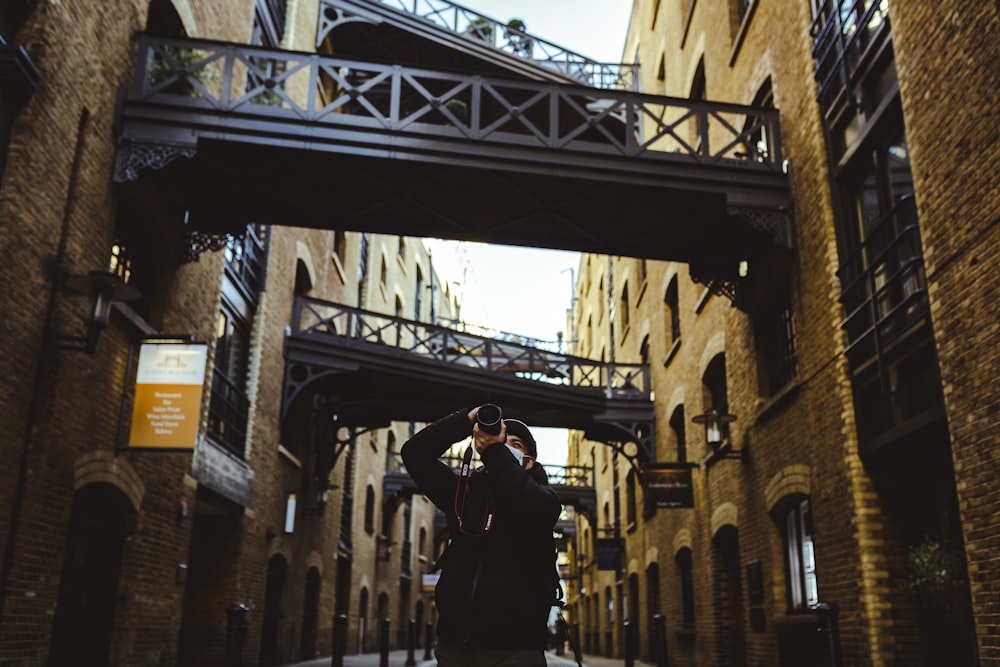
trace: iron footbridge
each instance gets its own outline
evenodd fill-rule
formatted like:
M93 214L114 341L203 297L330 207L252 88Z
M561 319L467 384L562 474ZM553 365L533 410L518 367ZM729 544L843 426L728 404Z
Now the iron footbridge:
M268 49L216 41L168 39L139 35L133 82L121 90L116 121L118 148L113 180L155 201L190 234L212 237L242 234L249 222L489 242L688 262L696 280L737 281L742 267L766 257L771 250L791 248L789 181L781 151L778 113L775 109L666 97L484 71L468 72L373 60Z
M431 422L457 409L492 402L502 406L506 415L517 417L534 426L582 429L587 438L613 445L638 465L655 460L654 415L648 365L615 363L590 360L508 338L493 338L465 331L298 296L289 332L285 339L285 371L282 413L283 423L293 422L319 402L329 407L338 426L360 429L379 428L393 421Z

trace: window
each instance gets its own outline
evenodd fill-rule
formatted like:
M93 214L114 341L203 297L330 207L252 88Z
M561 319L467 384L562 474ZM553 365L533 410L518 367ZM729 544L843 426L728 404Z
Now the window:
M682 616L681 621L682 627L686 629L693 629L695 625L695 614L692 551L687 548L683 548L676 554L675 561L678 569L680 589L681 607Z
M400 236L398 239L397 254L400 261L405 262L406 258L406 242L404 237Z
M784 534L788 591L788 601L790 609L805 609L814 607L819 603L818 595L815 558L813 543L813 529L809 499L801 499L793 504L784 517Z
M356 305L360 308L364 303L364 298L366 281L368 277L368 259L370 247L370 236L366 233L361 234L361 243L357 275L357 300Z
M421 320L422 304L422 294L424 290L424 279L423 274L419 266L416 269L415 289L414 300L414 311L413 318L416 322Z
M241 457L245 455L245 443L249 411L249 402L246 391L249 360L249 324L224 301L217 323L217 334L208 422L208 434L215 442L234 454Z
M236 287L240 289L242 295L256 306L265 287L267 244L269 228L263 225L249 225L243 237L231 237L225 246L226 275Z
M374 489L371 485L367 485L364 514L364 530L370 535L374 533L375 501L375 493Z
M686 436L684 414L684 405L678 405L674 410L670 418L669 423L673 434L676 453L676 461L681 462L686 462Z
M680 316L678 298L678 281L677 276L673 276L669 284L664 298L667 320L667 331L669 332L671 344L675 344L679 341L681 337Z
M332 252L334 256L338 259L341 265L345 264L346 258L346 233L337 229L334 233Z
M768 396L773 396L790 383L797 375L797 363L793 322L789 287L786 280L778 280L767 292L760 304L755 307L752 315L755 341L763 384Z
M707 85L703 58L698 65L692 83L689 96L691 102L701 101L706 99L706 91ZM701 153L703 141L708 138L702 136L700 131L698 119L698 114L694 114L689 123L689 145L694 147L696 153Z
M725 354L720 354L715 356L709 364L703 376L703 398L705 411L713 409L722 414L728 413L728 400L726 376ZM720 424L720 442L729 442L729 424L724 422Z
M401 548L401 573L408 574L412 572L412 542L411 538L412 530L412 507L410 501L404 505L403 522L403 528Z
M381 258L380 271L380 284L383 288L387 285L387 267L386 262L384 254Z
M751 116L747 120L743 130L745 138L744 151L735 153L737 157L743 158L762 163L767 162L772 154L772 143L771 128L762 117ZM752 101L751 106L759 108L772 109L774 105L772 84L770 77L762 86Z
M621 294L621 323L624 332L627 332L630 322L629 295L628 283L626 282L623 287Z
M631 529L635 527L637 520L637 498L635 472L629 469L626 479L626 520L627 526Z

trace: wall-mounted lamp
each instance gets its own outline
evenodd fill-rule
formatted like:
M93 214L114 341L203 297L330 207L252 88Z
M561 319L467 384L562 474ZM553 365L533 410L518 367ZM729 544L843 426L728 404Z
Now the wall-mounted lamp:
M387 562L391 560L392 552L392 546L397 542L386 535L379 535L376 539L377 544L383 549L383 554L377 554L377 560L383 560Z
M725 412L721 412L713 407L704 413L693 417L691 421L703 425L705 429L706 442L713 451L713 458L742 458L743 450L731 450L728 434L728 424L736 420L736 416Z
M136 288L126 284L114 273L107 271L92 271L84 276L71 276L65 280L64 285L73 292L90 296L90 307L84 322L86 330L85 336L59 336L59 345L62 349L79 350L92 354L95 350L100 333L107 327L112 303L118 301L125 302L137 299L142 293Z

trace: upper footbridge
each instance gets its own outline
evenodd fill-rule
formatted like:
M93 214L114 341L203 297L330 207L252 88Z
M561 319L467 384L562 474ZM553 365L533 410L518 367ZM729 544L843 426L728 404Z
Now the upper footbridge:
M637 465L655 460L654 414L648 365L601 362L573 356L548 345L508 336L495 338L464 330L416 321L304 297L298 297L284 349L286 362L282 414L285 422L318 401L329 408L338 427L369 429L388 425L392 421L430 422L455 410L490 402L501 405L506 415L518 417L533 426L583 429L587 438L616 446Z
M343 56L377 55L376 46L392 43L392 60L428 63L435 61L456 70L469 63L538 79L543 78L599 88L639 89L639 66L635 63L601 62L545 39L528 31L524 21L516 18L502 21L448 0L321 0L316 47Z
M782 157L777 109L645 95L631 91L323 55L267 49L222 42L157 38L139 35L135 74L131 85L121 91L116 120L118 143L114 178L124 189L154 200L190 236L210 238L241 234L250 222L443 238L562 249L687 262L696 280L737 281L772 249L791 247L789 178Z

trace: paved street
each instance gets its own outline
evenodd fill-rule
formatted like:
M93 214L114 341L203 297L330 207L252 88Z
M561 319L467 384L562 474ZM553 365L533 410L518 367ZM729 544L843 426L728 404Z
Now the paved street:
M344 657L344 667L380 667L380 655L376 653L349 655ZM584 667L623 667L624 660L585 655L583 661ZM569 652L563 656L558 656L549 650L546 654L547 662L550 667L575 667L576 663ZM388 667L405 667L407 655L407 651L394 651L389 653ZM330 667L331 659L327 657L285 666L288 667ZM423 660L423 650L419 650L416 654L416 667L436 667L436 660ZM648 663L635 661L636 667L653 667Z

